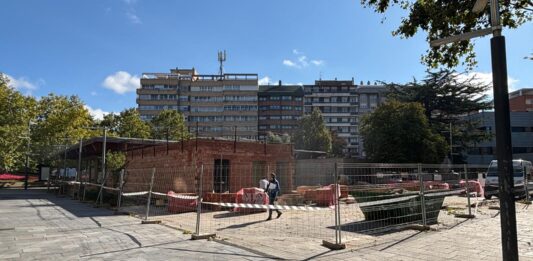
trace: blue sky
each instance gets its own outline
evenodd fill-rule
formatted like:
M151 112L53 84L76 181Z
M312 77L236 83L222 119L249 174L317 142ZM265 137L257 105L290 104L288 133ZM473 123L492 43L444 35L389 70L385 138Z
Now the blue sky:
M0 16L2 35L0 42L0 70L11 77L15 86L23 92L38 97L51 92L68 95L77 94L96 113L116 111L135 106L135 88L138 84L138 78L144 72L165 72L174 67L188 68L193 66L201 73L215 73L218 69L216 54L218 50L227 49L228 57L225 67L227 72L244 73L258 73L260 78L274 82L281 80L286 83L311 83L320 77L324 79L350 79L354 76L356 82L381 80L385 81L404 82L423 77L425 68L420 62L420 56L428 47L423 31L411 39L400 39L391 35L403 12L397 10L388 14L382 24L383 16L361 7L359 0L281 0L259 1L240 0L150 1L146 0L86 1L58 0L52 1L18 0L3 1ZM533 24L529 23L516 30L504 30L507 41L508 69L512 89L533 87L533 61L522 59L533 51ZM490 80L490 48L489 37L476 40L479 65L474 71L482 78Z

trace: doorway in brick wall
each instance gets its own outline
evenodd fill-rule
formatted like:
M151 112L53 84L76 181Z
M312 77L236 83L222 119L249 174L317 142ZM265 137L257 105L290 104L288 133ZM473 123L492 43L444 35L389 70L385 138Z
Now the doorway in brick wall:
M215 165L213 179L214 177L214 191L217 193L223 193L228 191L229 187L229 182L228 184L229 176L229 170L230 160L216 159L214 161L214 167Z

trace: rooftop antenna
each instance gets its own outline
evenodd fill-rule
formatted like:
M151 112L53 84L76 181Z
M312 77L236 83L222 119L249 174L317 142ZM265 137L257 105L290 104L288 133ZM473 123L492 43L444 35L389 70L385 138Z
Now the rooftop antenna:
M219 70L219 74L222 75L223 75L224 71L223 70L223 64L226 60L226 51L224 50L223 52L221 51L218 52L218 60L220 64Z

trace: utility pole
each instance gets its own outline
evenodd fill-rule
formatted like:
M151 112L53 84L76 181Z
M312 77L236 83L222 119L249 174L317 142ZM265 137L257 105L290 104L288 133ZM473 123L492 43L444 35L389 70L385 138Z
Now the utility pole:
M491 23L492 27L500 27L494 31L491 40L492 71L495 112L496 145L498 165L499 187L500 210L501 230L502 248L503 260L518 260L518 252L515 204L513 190L514 185L513 172L513 165L512 144L510 122L510 117L506 55L505 37L501 35L499 5L498 1L493 0L491 3Z
M492 33L491 44L492 71L495 114L496 149L498 172L500 209L502 252L502 260L518 260L517 228L516 227L516 213L513 190L514 186L513 169L512 141L511 136L507 70L505 37L502 34L502 27L500 20L499 1L493 0L490 3L490 17L491 27L483 29L432 41L430 43L431 47L436 47L455 42L468 40L472 38L487 35ZM476 0L472 12L479 13L483 12L486 8L488 0Z

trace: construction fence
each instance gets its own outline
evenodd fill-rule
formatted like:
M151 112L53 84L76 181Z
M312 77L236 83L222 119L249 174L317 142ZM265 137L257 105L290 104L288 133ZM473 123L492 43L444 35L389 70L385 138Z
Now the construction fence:
M153 168L129 169L114 173L97 182L87 180L83 173L75 180L52 179L52 186L57 185L57 193L66 193L82 200L93 202L97 205L107 205L119 212L127 212L149 222L159 221L197 236L214 234L224 238L236 238L244 240L251 237L258 238L297 238L330 242L337 245L348 244L362 244L376 236L391 235L407 227L416 226L423 228L436 224L452 226L458 222L455 215L450 215L450 209L443 209L444 201L460 199L460 206L451 213L466 217L476 214L476 203L483 196L482 175L487 166L459 165L388 164L366 164L308 160L298 161L294 164L279 163L270 165L253 162L246 164L232 164L228 161L220 160L210 164L202 164L170 168ZM263 178L269 179L271 173L276 173L280 191L275 198L262 188L261 182ZM267 220L271 211L271 219Z

